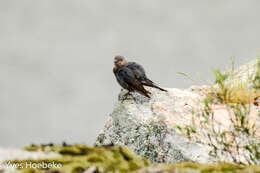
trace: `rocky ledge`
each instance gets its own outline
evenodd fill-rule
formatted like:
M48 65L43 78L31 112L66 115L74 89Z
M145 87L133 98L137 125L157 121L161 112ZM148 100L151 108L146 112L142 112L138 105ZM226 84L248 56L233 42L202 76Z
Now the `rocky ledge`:
M193 86L187 89L167 88L168 92L164 92L151 88L147 88L152 94L152 98L148 99L136 93L126 99L123 99L126 91L122 90L113 111L109 116L103 130L100 133L96 141L96 146L109 145L127 146L139 155L145 157L154 162L173 163L188 161L203 163L210 163L219 161L252 164L260 164L259 151L260 145L259 141L260 133L260 128L259 105L253 102L259 98L259 83L257 83L260 66L258 60L254 60L249 63L239 68L235 71L224 73L216 70L216 84L209 86ZM244 98L244 100L240 100L240 96ZM245 70L246 68L251 70Z

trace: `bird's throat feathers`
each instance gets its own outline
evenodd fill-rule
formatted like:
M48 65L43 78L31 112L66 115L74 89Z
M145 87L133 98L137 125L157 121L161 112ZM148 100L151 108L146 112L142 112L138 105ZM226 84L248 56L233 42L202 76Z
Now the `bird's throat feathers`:
M127 66L128 65L128 61L122 56L116 56L114 60L114 64L116 69Z
M116 65L116 63L113 69L113 71L114 73L119 70L119 69L127 66L129 64L127 63L122 65L120 64L121 65Z

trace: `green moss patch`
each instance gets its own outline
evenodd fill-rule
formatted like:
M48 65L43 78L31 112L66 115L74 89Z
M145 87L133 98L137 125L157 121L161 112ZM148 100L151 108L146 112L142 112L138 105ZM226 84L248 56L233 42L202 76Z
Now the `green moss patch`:
M61 157L49 159L37 160L15 160L11 161L12 164L16 164L20 166L20 171L27 173L83 173L87 171L97 173L124 173L128 172L135 173L157 173L161 172L170 173L174 172L183 173L260 173L260 166L249 166L234 164L227 163L207 164L202 164L186 162L175 164L165 164L151 165L151 162L146 159L137 156L125 147L116 146L114 147L109 146L99 147L90 147L83 145L70 145L72 146L65 145L61 146L53 145L43 145L41 146L33 146L24 148L28 151L49 152L53 152L57 153L61 155ZM55 165L61 164L61 168L42 168L33 168L27 165L38 165L48 164Z
M260 166L250 166L240 165L228 163L208 164L188 163L180 163L178 164L173 164L167 165L163 164L158 167L160 167L159 169L164 172L170 172L189 173L260 173Z
M71 146L36 146L26 147L25 149L29 151L55 152L61 155L61 157L51 159L35 160L13 160L12 163L22 165L19 169L26 173L80 173L90 169L96 172L127 172L134 171L146 167L150 165L149 161L136 156L129 150L127 148L118 146L114 147L90 147L83 145L75 145ZM49 163L55 165L61 164L60 168L55 167L47 168L43 166L39 168L31 167L30 165L42 164L43 163Z

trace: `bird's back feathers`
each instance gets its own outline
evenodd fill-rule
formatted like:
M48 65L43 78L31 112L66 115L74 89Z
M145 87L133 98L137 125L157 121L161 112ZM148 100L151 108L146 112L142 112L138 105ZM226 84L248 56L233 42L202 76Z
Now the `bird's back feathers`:
M140 65L134 62L129 62L127 66L126 67L130 68L133 72L138 80L141 82L142 82L143 85L159 89L159 90L167 92L167 90L163 89L158 86L152 81L148 78L147 78L144 68Z
M147 86L159 89L159 90L167 92L167 90L163 89L158 86L152 81L148 78L147 77L144 68L140 65L135 62L129 62L123 67L115 67L113 70L114 73L118 82L123 88L128 90L129 92L136 91L145 96L149 98L151 93L144 88L144 86Z
M150 98L149 94L151 93L145 89L142 84L135 76L135 75L132 70L126 67L122 67L115 71L115 75L117 79L117 80L122 87L130 91L136 91L145 96L149 98Z

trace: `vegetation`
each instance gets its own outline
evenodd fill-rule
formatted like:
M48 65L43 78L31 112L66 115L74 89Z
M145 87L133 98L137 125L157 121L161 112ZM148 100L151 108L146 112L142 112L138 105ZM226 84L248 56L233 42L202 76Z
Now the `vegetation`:
M256 173L260 171L260 168L257 166L249 166L237 165L228 163L208 164L189 163L185 162L185 163L174 164L168 165L161 165L161 171L166 172L166 173L169 172L190 173L250 173L248 172Z
M260 58L258 58L257 69L257 71L255 76L253 80L253 85L254 83L253 87L254 85L254 89L259 90L260 90Z
M82 173L86 172L103 173L108 173L106 172L115 173L122 173L126 172L135 173L149 173L164 172L197 173L256 173L260 171L260 166L248 166L232 164L228 163L206 164L202 164L186 162L175 164L165 164L151 165L150 162L145 159L140 158L136 156L125 147L89 147L82 145L65 146L51 145L44 145L40 146L36 146L26 147L26 150L30 151L47 152L55 152L61 155L61 157L51 159L37 160L16 160L10 161L14 164L39 163L52 163L54 162L63 166L57 169L39 169L25 168L20 170L25 173Z
M119 172L121 173L133 171L150 165L150 161L139 157L134 154L129 150L127 148L118 146L114 147L106 146L108 147L90 147L83 145L66 146L48 145L47 146L43 145L44 146L36 146L26 147L26 150L31 151L51 152L55 152L61 155L61 157L51 159L37 160L13 160L12 163L22 165L26 165L26 163L36 164L39 163L49 163L62 164L61 168L41 169L36 169L24 166L20 169L26 173L81 173L90 168L94 172Z
M201 111L192 111L194 118L199 121L200 129L195 129L196 125L194 121L192 125L189 125L183 128L179 127L178 128L181 132L189 138L195 141L199 141L201 137L206 138L205 143L212 147L211 155L220 160L224 160L230 158L229 160L236 163L251 164L260 164L260 139L256 137L256 132L257 128L254 122L250 122L248 118L251 112L251 107L254 100L260 96L260 60L258 59L256 74L247 77L247 80L243 81L242 79L234 79L234 61L232 61L232 70L223 74L220 70L214 70L215 78L215 84L211 85L209 92L205 93L205 98L202 102L204 106ZM214 105L223 105L228 112L229 116L229 120L231 123L229 129L223 129L214 120Z
M244 104L248 104L253 103L254 99L259 96L260 96L260 59L258 59L257 68L256 73L250 75L248 71L248 77L247 75L246 80L239 79L235 79L234 62L234 60L232 60L232 66L231 71L224 73L217 69L213 70L216 79L215 80L215 84L216 84L218 88L211 91L211 93L208 93L208 98L210 97L217 100L217 103L227 104L231 103Z

